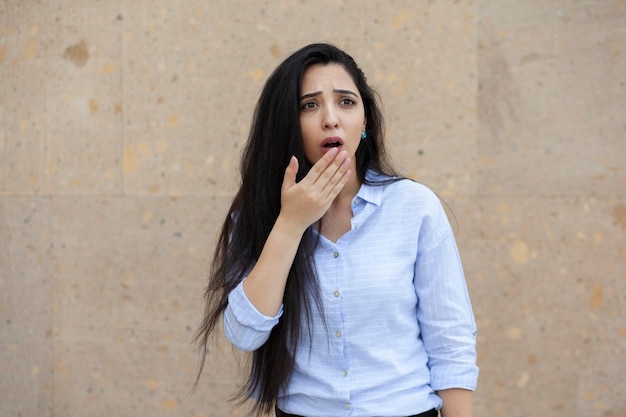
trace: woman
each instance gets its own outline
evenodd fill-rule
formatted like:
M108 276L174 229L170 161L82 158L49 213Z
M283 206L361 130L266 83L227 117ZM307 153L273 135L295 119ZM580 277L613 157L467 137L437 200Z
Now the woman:
M249 378L237 396L241 401L252 397L256 415L276 410L277 416L435 416L440 408L442 417L472 416L472 391L476 386L478 370L475 364L475 324L454 237L438 198L426 187L397 175L389 165L383 143L383 119L373 91L367 84L365 76L350 56L330 44L311 44L294 53L278 66L267 82L258 101L241 168L242 182L223 225L206 293L206 312L196 340L202 349L223 314L226 337L239 349L254 352Z

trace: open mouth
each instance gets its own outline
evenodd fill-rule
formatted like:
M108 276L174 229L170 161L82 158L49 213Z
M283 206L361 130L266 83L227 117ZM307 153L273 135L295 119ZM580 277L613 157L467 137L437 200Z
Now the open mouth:
M343 143L342 139L339 137L327 137L322 143L322 147L327 150L334 148L340 147L344 144Z

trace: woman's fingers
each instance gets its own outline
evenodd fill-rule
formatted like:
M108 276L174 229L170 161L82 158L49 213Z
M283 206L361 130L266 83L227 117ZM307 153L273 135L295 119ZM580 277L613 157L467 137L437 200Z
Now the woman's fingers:
M296 184L296 178L299 166L297 158L294 156L292 156L289 163L288 167L286 168L283 182L282 187L283 192L287 190L291 187Z
M296 158L292 157L285 171L281 192L281 212L290 222L298 227L307 227L319 219L328 209L336 197L346 184L351 174L349 167L351 163L345 151L339 153L335 150L331 150L324 155L301 181L296 182L296 175L298 171L298 162Z
M350 160L347 156L347 151L342 151L338 153L335 149L332 149L328 152L316 163L307 176L307 180L321 192L327 188L329 184L335 185L336 181L347 170L346 161L349 165Z
M351 174L350 168L351 158L347 158L341 161L338 161L332 165L327 170L329 175L332 173L327 182L325 182L322 190L322 194L326 194L327 198L332 202L347 182ZM332 171L332 167L337 166L333 174Z
M301 182L311 185L316 183L320 178L326 171L334 162L336 158L340 158L344 159L347 154L346 152L337 153L339 152L336 148L332 148L327 152L325 153L323 157L318 160L313 166Z

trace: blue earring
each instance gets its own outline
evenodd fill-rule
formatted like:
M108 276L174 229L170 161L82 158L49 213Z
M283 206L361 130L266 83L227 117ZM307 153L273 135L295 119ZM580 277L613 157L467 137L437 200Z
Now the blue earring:
M367 134L364 130L362 133L362 140L365 140L367 136Z

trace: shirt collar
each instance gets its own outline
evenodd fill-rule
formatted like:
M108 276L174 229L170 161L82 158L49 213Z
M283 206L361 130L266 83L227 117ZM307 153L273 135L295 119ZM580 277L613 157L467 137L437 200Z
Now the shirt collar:
M379 185L363 183L360 188L355 198L356 199L360 200L379 206L382 200L383 186ZM375 183L383 180L388 178L369 169L366 174L366 179L371 182Z

